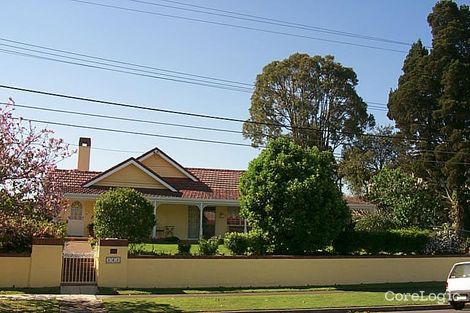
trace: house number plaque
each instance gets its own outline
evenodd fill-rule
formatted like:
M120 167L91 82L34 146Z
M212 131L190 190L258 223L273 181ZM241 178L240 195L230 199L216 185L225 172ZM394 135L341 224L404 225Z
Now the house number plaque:
M106 264L120 264L121 262L121 257L117 257L113 256L114 257L106 257Z

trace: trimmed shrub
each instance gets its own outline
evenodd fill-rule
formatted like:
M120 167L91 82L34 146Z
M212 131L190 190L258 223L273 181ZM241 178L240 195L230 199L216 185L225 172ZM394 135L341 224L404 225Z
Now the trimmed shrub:
M208 255L206 256L215 255L217 252L220 239L217 235L208 239L200 239L199 242L199 251L201 255Z
M391 218L386 215L382 213L369 213L364 216L356 221L354 228L355 231L385 231L393 229L397 226L393 222Z
M152 242L156 243L165 244L177 244L181 241L180 240L179 238L175 236L170 236L172 237L161 238L152 240Z
M251 230L251 231L247 233L247 236L249 244L248 252L253 255L265 255L271 250L270 247L269 243L265 235L262 231L258 230Z
M356 254L360 253L375 254L383 253L390 254L396 254L400 253L409 254L421 254L425 252L425 249L430 239L430 231L426 230L412 229L401 229L399 230L382 231L372 232L363 231L343 232L338 238L333 241L333 246L336 253L343 254Z
M152 204L141 193L129 188L117 188L109 191L100 196L96 202L95 207L94 231L97 238L118 238L127 239L131 242L140 242L148 240L155 222L154 209Z
M432 234L428 243L425 248L425 253L434 255L439 254L461 254L466 252L465 242L461 236L455 230L448 228L443 229Z
M5 218L0 221L0 251L5 252L27 252L31 251L32 245L32 237L53 238L64 238L66 231L66 224L61 222L53 222L41 220L38 221L27 218L20 219L14 218Z
M247 254L250 243L247 234L235 232L231 232L233 233L229 233L225 234L224 243L225 246L235 255L242 255Z
M184 242L182 241L178 243L178 254L181 255L188 255L190 254L191 244L188 242Z
M267 255L268 251L269 244L262 232L254 230L247 233L236 233L238 232L229 233L225 235L224 244L234 255Z

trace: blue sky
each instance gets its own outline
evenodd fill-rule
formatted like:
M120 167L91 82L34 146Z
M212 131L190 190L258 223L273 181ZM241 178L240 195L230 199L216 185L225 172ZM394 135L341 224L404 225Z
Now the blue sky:
M0 37L29 43L167 69L251 83L266 64L277 59L283 59L296 52L318 55L332 54L343 65L354 68L359 78L358 94L368 101L386 103L389 90L396 85L406 53L376 50L315 40L277 35L111 9L63 0L19 0L3 2L1 8ZM144 106L247 119L251 94L165 81L63 64L0 53L1 84L136 104ZM321 27L408 42L421 38L426 45L430 45L431 35L426 19L435 1L321 0L298 1L262 0L251 1L179 0L182 2L230 10ZM127 158L155 147L159 147L185 166L243 169L260 151L249 147L237 147L131 135L120 135L99 131L50 126L66 142L77 143L80 136L92 137L92 147L132 151L136 153L92 150L91 169L103 170ZM241 130L241 123L208 120L105 106L98 104L66 100L0 89L0 102L13 97L18 104L23 104L176 123ZM159 134L248 143L241 135L101 119L36 111L18 108L16 114L23 117ZM90 1L170 14L288 32L329 39L353 42L407 51L409 47L291 29L223 18L134 3L127 0L90 0ZM379 124L390 124L384 112L371 110ZM75 156L60 163L61 168L74 168L77 160ZM164 4L159 0L147 0Z

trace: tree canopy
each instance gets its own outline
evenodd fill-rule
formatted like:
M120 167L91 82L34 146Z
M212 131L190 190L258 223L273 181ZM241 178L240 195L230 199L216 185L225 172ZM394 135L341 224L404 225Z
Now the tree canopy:
M393 141L394 132L392 126L381 126L376 128L373 132L367 135L358 136L357 140L348 145L343 146L342 155L342 159L339 163L338 171L340 176L345 179L352 193L359 196L365 196L367 193L367 187L371 178L386 166L390 166L396 161L397 155L397 149Z
M425 184L418 179L404 172L400 168L394 169L385 168L371 179L369 198L372 202L377 204L378 208L380 214L389 218L396 227L415 227L430 228L436 226L440 226L447 221L447 216L446 211L440 200L431 189L427 188Z
M26 250L30 247L32 235L50 236L63 235L63 229L56 220L62 208L66 206L60 186L54 183L54 174L57 162L69 156L70 152L67 145L61 140L52 137L53 131L46 129L38 129L18 117L13 117L14 105L6 105L0 109L0 249L11 250Z
M320 152L317 147L304 148L292 142L289 138L282 137L272 140L259 156L250 162L248 170L243 174L240 180L240 191L241 213L248 221L253 230L262 232L273 247L274 253L287 254L309 254L328 245L345 227L350 218L350 212L335 181L335 163L332 153L328 151Z
M357 93L355 88L358 82L356 75L352 68L345 67L335 61L333 56L312 56L297 53L282 61L275 61L265 66L256 79L255 90L251 98L250 117L244 124L243 131L245 138L249 138L254 146L264 145L269 139L284 135L288 135L295 143L305 147L317 146L320 150L335 149L343 143L348 143L370 126L375 125L373 116L367 114L367 105Z
M451 209L452 220L457 229L470 227L470 57L470 11L467 5L458 6L454 1L442 0L437 3L428 17L433 36L432 49L427 49L419 40L412 46L404 62L403 73L399 79L398 88L390 92L388 106L388 117L394 120L399 131L398 136L403 139L402 159L407 160L407 170L424 179L429 186L435 188L447 201Z

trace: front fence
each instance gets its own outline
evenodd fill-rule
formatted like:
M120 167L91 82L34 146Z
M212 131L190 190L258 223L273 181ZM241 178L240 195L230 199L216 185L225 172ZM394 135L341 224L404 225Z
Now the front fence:
M63 257L62 273L61 280L61 284L79 285L84 284L96 284L95 258L93 252L89 253L70 253L64 252Z

